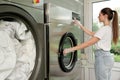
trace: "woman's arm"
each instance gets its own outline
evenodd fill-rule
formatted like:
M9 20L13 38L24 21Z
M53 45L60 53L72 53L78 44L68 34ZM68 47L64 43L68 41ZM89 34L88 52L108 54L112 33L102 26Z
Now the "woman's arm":
M76 19L75 17L73 22L79 26L85 33L91 36L93 36L95 33L89 30L83 26L80 22L81 21L76 20Z
M87 34L91 36L93 36L95 33L89 30L82 25L79 27Z
M73 51L82 49L92 45L99 41L100 39L96 37L92 37L89 41L83 43L71 48L65 49L64 49L63 53L66 54L70 52L74 52Z

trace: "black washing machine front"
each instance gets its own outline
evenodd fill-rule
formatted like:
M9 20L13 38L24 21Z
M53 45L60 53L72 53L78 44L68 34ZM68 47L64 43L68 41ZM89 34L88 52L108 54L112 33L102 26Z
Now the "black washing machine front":
M46 34L46 28L45 28L43 23L37 23L33 17L28 12L21 8L20 7L8 4L0 4L0 42L0 54L1 58L0 65L1 65L0 72L0 79L3 80L45 80L45 79L47 80L47 71L45 68L45 57L46 59L45 52L46 42L45 38Z

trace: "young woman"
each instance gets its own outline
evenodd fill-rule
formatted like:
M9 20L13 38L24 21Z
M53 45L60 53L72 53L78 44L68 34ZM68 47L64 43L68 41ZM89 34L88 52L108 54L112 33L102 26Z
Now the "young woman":
M79 21L75 19L74 22L76 24L86 33L91 36L92 36L92 38L86 42L83 43L71 48L66 49L65 48L63 52L66 56L67 53L73 52L73 51L82 49L92 45L95 44L96 48L95 53L95 72L96 80L110 80L111 72L114 62L113 56L112 58L110 51L111 47L112 40L114 44L117 44L118 38L119 37L118 32L119 32L118 25L118 16L117 12L109 8L103 8L100 12L98 17L99 21L99 22L103 22L104 25L95 33L91 31L90 31L83 26ZM111 24L112 22L112 26Z

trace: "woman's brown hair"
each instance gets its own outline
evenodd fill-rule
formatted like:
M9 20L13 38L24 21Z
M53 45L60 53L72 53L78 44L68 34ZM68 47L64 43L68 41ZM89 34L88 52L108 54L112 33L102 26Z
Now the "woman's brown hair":
M117 44L119 36L119 32L118 21L118 15L116 11L109 8L105 8L101 10L101 12L104 16L105 14L108 15L108 20L112 20L113 19L112 23L112 27L113 39L114 44Z

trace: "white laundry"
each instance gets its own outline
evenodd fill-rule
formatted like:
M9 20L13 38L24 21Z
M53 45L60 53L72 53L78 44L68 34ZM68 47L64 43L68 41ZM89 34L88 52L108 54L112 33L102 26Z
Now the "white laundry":
M33 50L35 50L33 46L35 45L32 46L27 43L31 43L33 41L31 40L27 40L24 42L24 46L23 46L19 49L21 49L21 52L19 53L24 53L20 56L19 57L17 60L17 63L14 70L10 76L9 76L7 80L28 80L28 78L31 73L31 72L33 69L35 61L35 55L32 54L36 52Z
M16 64L16 54L14 48L13 43L9 36L6 32L2 31L0 31L0 80L4 80L7 76L8 78L8 76L13 70Z
M14 41L14 44L13 44L17 58L16 65L15 64L14 69L10 75L4 80L28 80L28 78L32 71L34 67L35 61L36 52L35 51L35 45L34 40L30 32L31 31L28 31L26 27L23 23L19 22L21 23L16 22L0 21L0 30L1 30L7 33L10 37L13 43Z

